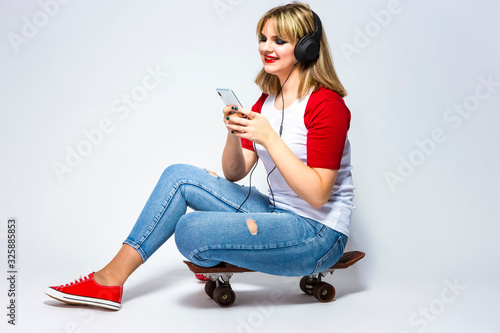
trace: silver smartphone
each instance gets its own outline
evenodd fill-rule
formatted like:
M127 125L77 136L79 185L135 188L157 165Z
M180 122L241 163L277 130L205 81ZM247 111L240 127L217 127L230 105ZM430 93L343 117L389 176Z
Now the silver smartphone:
M233 91L230 89L217 88L216 90L219 95L225 104L226 106L231 105L242 107L241 103L240 102Z

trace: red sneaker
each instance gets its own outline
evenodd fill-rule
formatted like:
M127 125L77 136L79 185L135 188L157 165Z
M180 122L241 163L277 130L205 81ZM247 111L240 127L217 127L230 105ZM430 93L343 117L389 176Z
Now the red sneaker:
M123 287L119 286L103 286L99 284L94 280L93 273L91 273L87 276L83 276L70 283L63 285L50 287L46 290L46 294L51 297L60 301L71 304L76 304L91 305L115 310L119 310L121 306L121 302Z
M203 281L208 281L211 279L204 276L206 275L200 274L195 274L195 276L198 280Z

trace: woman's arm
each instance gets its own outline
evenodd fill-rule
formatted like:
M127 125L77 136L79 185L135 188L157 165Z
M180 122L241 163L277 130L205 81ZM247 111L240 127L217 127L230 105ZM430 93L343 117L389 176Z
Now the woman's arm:
M257 161L257 157L256 153L250 150L242 148L240 138L232 133L230 129L228 129L228 134L222 157L222 167L225 178L233 182L240 180L246 176ZM230 106L223 109L224 115L224 121L227 125L229 121L227 118L233 111ZM238 118L235 115L234 118Z
M333 190L338 170L318 168L311 168L298 159L274 130L265 117L265 116L240 107L239 111L243 113L249 118L230 117L231 121L226 122L227 129L234 131L233 136L238 138L245 138L262 145L267 150L276 166L291 189L300 197L313 207L316 208L322 207L328 200Z
M233 182L238 181L245 177L249 172L258 159L255 152L242 148L240 138L229 132L227 138L222 157L222 167L225 178Z
M338 170L318 168L313 168L308 166L298 159L278 135L273 140L269 140L263 145L270 155L277 168L287 183L294 192L314 208L319 208L326 204L332 193L335 182L338 172Z

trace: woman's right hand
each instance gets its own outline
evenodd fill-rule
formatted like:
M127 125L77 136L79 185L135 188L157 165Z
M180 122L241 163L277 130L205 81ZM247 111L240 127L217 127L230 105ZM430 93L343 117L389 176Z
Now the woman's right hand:
M230 105L223 108L223 113L224 117L223 120L226 125L229 124L234 124L229 118L237 116L241 118L247 118L243 113L239 113L238 110L242 107L238 107L234 105ZM228 129L228 132L231 133L231 131L232 130Z

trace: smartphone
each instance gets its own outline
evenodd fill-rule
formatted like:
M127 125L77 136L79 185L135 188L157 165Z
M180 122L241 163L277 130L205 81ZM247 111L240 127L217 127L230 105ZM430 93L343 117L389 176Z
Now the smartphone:
M231 105L242 107L241 103L240 102L233 91L230 89L217 88L216 90L219 95L225 104L226 106Z

